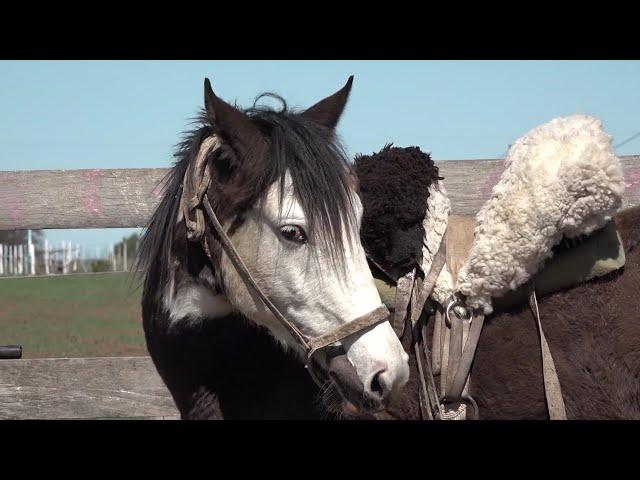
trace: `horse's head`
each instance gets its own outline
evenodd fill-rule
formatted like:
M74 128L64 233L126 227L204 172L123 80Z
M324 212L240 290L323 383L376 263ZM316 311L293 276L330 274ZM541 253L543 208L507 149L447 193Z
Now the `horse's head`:
M334 130L346 103L351 87L351 77L346 86L303 112L287 112L286 103L281 111L256 106L243 112L214 95L209 82L205 80L205 99L206 115L215 139L205 154L211 179L207 195L222 225L256 282L273 303L296 328L309 338L318 337L372 311L382 303L366 260L359 233L362 211L350 165L336 137ZM321 351L319 363L332 373L330 377L342 395L358 406L378 408L408 380L408 357L387 321L365 329L346 338L339 345L346 354L349 369L331 360ZM209 230L206 234L211 246L212 270L219 292L232 309L270 330L275 338L286 348L303 354L300 346L244 281Z

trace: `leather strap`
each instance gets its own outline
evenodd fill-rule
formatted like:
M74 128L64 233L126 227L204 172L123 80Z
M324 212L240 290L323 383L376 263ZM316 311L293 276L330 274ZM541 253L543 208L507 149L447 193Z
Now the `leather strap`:
M415 282L416 267L409 272L397 280L396 292L394 302L394 309L395 307L392 323L392 327L399 338L402 337L404 330L404 326L407 314L407 309L410 303Z
M446 262L446 243L443 238L424 281L420 278L415 279L411 295L410 315L413 338L412 345L416 358L419 380L419 403L422 418L426 420L442 419L442 412L436 393L430 354L426 345L426 336L424 325L420 325L418 322L427 299L431 294L437 280ZM423 349L425 357L423 365Z
M460 363L463 351L463 320L456 315L450 317L450 337L448 355L448 364L445 389L440 393L450 401L454 401L458 400L458 396L449 395L454 377L458 371L458 367Z
M552 355L542 327L537 301L534 284L532 282L530 286L529 304L537 325L541 343L543 375L545 394L549 416L551 420L566 420L567 418L565 406L559 380Z
M478 314L472 319L467 340L458 363L455 373L451 375L451 381L448 385L448 388L444 395L447 400L456 401L462 398L466 383L467 383L471 367L484 322L484 315Z
M246 285L250 287L254 292L264 303L276 318L299 343L304 347L305 351L309 351L310 349L306 336L300 332L298 328L287 320L261 289L255 281L222 227L210 204L207 194L204 194L202 202L217 235L219 241L240 276Z
M419 405L422 418L426 420L433 420L434 416L430 407L429 392L429 388L426 382L427 373L426 373L422 363L422 355L419 347L420 343L420 340L416 334L415 329L413 329L413 345L418 372L419 386Z
M431 361L432 356L427 345L427 330L426 323L421 326L421 336L423 347L423 352L425 356L425 364L428 399L433 413L432 416L438 420L443 418L443 412L438 397L436 388L432 362ZM418 355L417 350L415 355Z
M368 313L323 335L311 339L306 336L293 324L287 320L258 285L242 260L234 246L224 231L210 204L206 192L202 199L202 203L225 252L229 258L246 285L254 291L276 318L301 345L304 349L308 359L318 350L360 331L386 321L389 315L388 309L383 305Z
M415 325L419 319L427 299L431 294L439 276L446 263L446 246L445 235L443 235L438 250L435 255L429 270L424 280L417 279L414 288L415 295L412 296L411 315L412 324Z
M342 340L354 334L383 322L389 318L389 311L386 306L382 305L380 307L339 327L334 330L320 336L308 340L308 344L310 349L307 355L310 357L318 350L326 347L332 344Z
M434 374L438 376L441 372L442 364L442 327L443 329L442 320L442 307L438 304L435 312L434 321L434 325L432 337L432 343L431 354L433 370Z

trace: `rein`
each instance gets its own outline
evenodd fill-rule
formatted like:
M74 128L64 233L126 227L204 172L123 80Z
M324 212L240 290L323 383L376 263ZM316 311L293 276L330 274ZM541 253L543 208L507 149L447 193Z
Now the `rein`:
M382 305L372 311L317 337L310 337L304 334L282 314L260 287L248 269L220 223L213 209L206 193L210 185L211 181L208 164L205 159L199 159L195 163L195 173L190 165L184 177L182 187L181 207L187 230L187 239L193 242L201 241L205 252L211 263L214 263L205 233L205 212L214 230L217 238L234 267L246 286L257 295L278 321L296 341L301 347L305 353L305 361L310 375L319 386L323 385L316 372L313 360L314 355L319 351L331 345L366 329L387 321L390 313L386 306ZM192 190L194 179L197 183L192 195L188 195ZM195 214L195 221L190 217Z

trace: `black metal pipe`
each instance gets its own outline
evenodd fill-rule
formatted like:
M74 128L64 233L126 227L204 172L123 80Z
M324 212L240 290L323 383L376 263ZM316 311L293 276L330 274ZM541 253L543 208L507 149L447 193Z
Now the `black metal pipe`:
M22 346L18 345L0 345L0 359L20 359L22 356Z

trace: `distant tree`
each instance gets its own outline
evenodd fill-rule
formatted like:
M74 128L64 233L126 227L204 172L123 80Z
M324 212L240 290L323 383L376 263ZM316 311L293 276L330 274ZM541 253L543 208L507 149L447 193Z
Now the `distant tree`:
M125 238L120 242L115 245L115 252L122 252L122 245L126 242L127 258L127 264L130 269L137 254L138 243L141 236L137 233L135 233Z
M110 271L111 269L111 264L112 263L107 260L97 259L99 260L93 260L90 264L90 268L91 272L103 272Z

